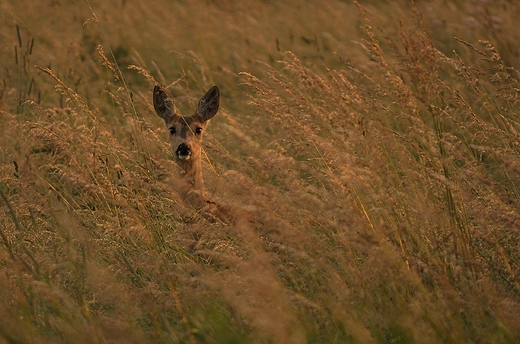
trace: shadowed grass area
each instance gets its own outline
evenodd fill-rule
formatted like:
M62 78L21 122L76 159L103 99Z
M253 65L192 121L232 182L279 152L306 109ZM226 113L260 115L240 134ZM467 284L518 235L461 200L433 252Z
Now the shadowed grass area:
M62 1L12 3L0 0L0 52L2 63L0 98L0 333L1 343L113 342L136 343L264 343L477 342L512 343L519 341L520 291L520 123L517 116L519 95L518 5L508 2L347 2L159 1L149 4L134 1L77 3ZM208 87L218 84L222 95L220 110L209 125L203 141L205 185L212 199L230 211L232 223L210 222L180 197L178 170L170 154L167 131L153 109L151 92L156 81L164 86L183 115L191 113Z

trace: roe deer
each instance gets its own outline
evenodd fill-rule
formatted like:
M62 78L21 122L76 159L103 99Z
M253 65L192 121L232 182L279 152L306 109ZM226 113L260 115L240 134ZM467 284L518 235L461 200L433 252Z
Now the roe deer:
M185 182L180 194L183 198L194 206L201 208L213 204L204 197L203 192L203 183L201 158L202 148L201 146L203 133L207 126L210 119L215 116L219 108L220 96L218 86L212 86L200 100L194 114L190 116L184 117L177 113L174 105L172 99L167 96L164 89L160 86L156 85L153 91L153 102L156 113L163 119L170 133L170 138L171 148L175 161L179 166L181 170L181 176Z

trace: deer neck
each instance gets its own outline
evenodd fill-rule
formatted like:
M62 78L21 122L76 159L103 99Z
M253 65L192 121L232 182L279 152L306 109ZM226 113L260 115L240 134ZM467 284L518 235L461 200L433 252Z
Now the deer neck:
M186 184L187 189L188 188L187 192L191 192L196 191L202 192L204 187L202 172L202 165L200 157L199 159L195 159L184 161L179 161L180 171L180 175Z

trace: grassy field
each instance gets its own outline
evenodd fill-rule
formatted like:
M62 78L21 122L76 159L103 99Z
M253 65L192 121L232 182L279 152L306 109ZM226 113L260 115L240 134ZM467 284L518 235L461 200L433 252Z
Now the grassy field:
M0 0L0 343L518 343L520 339L520 102L520 5L512 1L360 1L254 1L250 0L138 1ZM178 171L168 147L168 131L153 110L152 91L155 81L165 86L183 115L192 114L200 97L214 84L221 88L221 108L205 132L203 165L206 189L214 201L232 211L234 223L210 222L180 198Z

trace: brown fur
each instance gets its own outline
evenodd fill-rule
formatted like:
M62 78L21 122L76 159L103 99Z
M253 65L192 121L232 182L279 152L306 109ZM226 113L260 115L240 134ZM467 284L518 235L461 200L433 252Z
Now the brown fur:
M180 174L184 182L180 192L182 197L189 203L198 209L205 215L212 217L228 218L222 214L221 207L208 200L204 193L204 186L202 172L202 162L201 158L202 148L202 136L210 120L218 112L220 97L218 86L213 86L200 100L194 114L186 117L180 115L176 110L171 98L169 98L161 86L156 85L153 91L153 100L155 111L164 121L170 133L171 150L174 156L176 162L180 168Z

